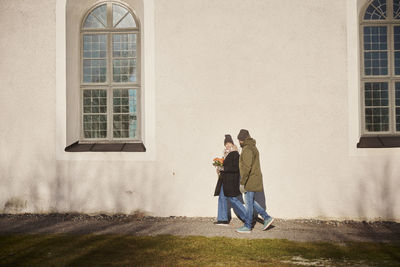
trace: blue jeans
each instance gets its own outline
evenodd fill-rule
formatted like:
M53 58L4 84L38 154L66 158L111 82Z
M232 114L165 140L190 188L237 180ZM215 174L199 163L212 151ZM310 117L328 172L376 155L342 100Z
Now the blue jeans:
M254 198L255 192L246 192L244 195L244 199L246 208L246 212L245 225L247 228L252 229L253 214L254 210L265 220L266 218L270 217L264 209L256 202Z
M231 211L230 206L228 202L228 199L236 215L243 221L245 221L246 215L246 209L240 200L236 197L228 197L224 195L223 186L222 184L218 200L218 213L217 220L220 221L228 221L228 223L231 219Z

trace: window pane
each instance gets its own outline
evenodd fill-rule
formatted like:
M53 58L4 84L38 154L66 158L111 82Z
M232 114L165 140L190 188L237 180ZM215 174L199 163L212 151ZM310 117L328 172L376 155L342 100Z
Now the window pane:
M374 132L389 131L389 107L388 82L374 82L372 83L365 83L364 86L365 115L365 128L367 131ZM400 86L399 89L400 92Z
M84 47L83 56L83 83L102 83L106 82L107 68L106 54L107 35L101 34L102 35L91 34L87 34L83 36L83 49Z
M136 24L134 20L132 15L130 14L128 14L125 18L121 20L121 22L116 25L116 28L127 28L136 27Z
M113 92L113 138L137 138L137 89L114 89Z
M107 26L107 8L106 4L104 4L100 6L93 10L91 14L93 14L100 22L106 26Z
M113 57L131 57L136 58L137 46L136 34L116 34L114 35L113 36Z
M128 13L128 10L123 7L119 5L113 4L113 27L115 27L118 22Z
M137 50L136 43L137 41L136 34L114 34L113 37L113 82L136 82L136 62Z
M85 138L107 138L107 90L99 89L84 89L83 92L83 129Z
M86 28L105 28L107 25L107 11L106 4L104 4L94 9L88 16L85 22L83 27Z
M400 131L400 82L395 82L395 100L396 124L396 131Z
M119 28L123 28L136 27L136 24L132 16L127 9L119 5L113 4L113 27Z
M386 4L386 0L374 0L368 7L365 13L364 18L366 20L383 20L387 17L386 10L387 12Z
M394 63L395 75L400 75L400 26L394 26L394 41Z
M374 75L372 76L381 75L388 75L388 55L387 30L387 26L365 26L363 35L364 45L364 72L366 76Z
M396 19L400 19L400 0L393 0L393 17Z

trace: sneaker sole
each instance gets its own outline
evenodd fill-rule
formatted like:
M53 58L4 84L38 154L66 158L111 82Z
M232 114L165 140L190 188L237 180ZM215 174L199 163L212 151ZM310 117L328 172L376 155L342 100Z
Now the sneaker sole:
M270 223L265 226L262 230L264 231L268 229L269 225L270 226L274 220L274 217L270 222Z
M240 231L236 230L236 232L241 233L247 233L248 234L252 232L250 231Z
M214 225L227 227L230 225L228 224L216 224Z

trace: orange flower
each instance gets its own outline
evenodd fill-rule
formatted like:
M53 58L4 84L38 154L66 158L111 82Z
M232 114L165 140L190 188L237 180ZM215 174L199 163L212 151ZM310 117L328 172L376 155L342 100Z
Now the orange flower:
M222 158L214 158L213 161L215 162L216 161L222 163L223 163L224 159Z
M223 165L224 159L222 158L214 158L213 162L213 166L218 166L222 167Z

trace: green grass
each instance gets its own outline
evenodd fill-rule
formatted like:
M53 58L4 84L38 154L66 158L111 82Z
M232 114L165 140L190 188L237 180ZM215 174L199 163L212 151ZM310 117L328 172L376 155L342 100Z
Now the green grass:
M189 265L204 266L226 265L239 266L293 266L299 260L307 263L320 261L324 264L339 266L367 265L372 266L400 266L400 243L387 244L377 243L348 243L344 244L330 243L308 243L266 239L260 240L237 239L216 237L212 238L200 237L180 237L170 236L142 237L123 235L2 235L0 239L0 266L6 265L41 266L97 266L101 265L142 266L185 266Z

